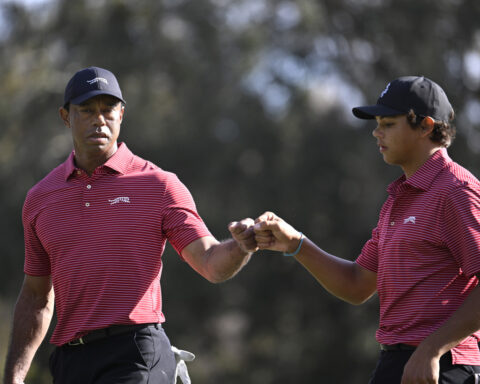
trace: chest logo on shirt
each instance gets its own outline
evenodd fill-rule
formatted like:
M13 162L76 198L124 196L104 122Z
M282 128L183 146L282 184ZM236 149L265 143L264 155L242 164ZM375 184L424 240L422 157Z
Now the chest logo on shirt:
M120 202L125 203L130 203L130 198L128 197L118 197L114 199L109 199L110 205L112 205L120 203Z
M404 220L404 224L410 223L415 224L416 220L416 217L415 216L411 216L405 219Z

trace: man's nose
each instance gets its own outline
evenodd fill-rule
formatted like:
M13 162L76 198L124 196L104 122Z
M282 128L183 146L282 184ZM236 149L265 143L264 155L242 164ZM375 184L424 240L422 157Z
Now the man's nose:
M103 126L106 124L106 120L102 112L100 111L96 111L94 114L94 124L96 125Z

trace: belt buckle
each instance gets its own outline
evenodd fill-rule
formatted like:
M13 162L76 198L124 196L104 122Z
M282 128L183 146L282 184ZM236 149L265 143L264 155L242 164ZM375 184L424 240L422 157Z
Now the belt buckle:
M76 346L85 344L85 343L82 337L81 337L79 338L78 338L69 342L68 343L69 346Z

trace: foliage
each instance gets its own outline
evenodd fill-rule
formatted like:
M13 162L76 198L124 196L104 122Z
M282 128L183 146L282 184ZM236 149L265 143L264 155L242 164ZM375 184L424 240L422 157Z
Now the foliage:
M227 238L227 222L273 209L327 250L353 260L368 238L386 194L385 187L400 172L383 164L370 133L373 124L354 121L349 110L354 106L374 101L389 80L406 74L422 74L439 82L447 91L457 113L458 137L450 152L453 158L480 176L477 158L480 148L480 30L478 24L480 2L472 0L411 0L399 2L384 0L194 0L61 0L44 2L38 10L15 2L1 2L0 79L0 233L4 236L0 292L12 302L21 284L23 260L21 208L26 191L71 152L71 139L57 115L66 82L76 70L91 65L107 67L117 74L128 104L121 137L135 153L177 173L193 193L200 213L217 237ZM276 254L261 251L237 277L221 285L211 285L199 277L168 248L164 256L165 269L162 283L167 321L165 326L173 344L198 354L197 360L189 366L194 383L335 383L366 382L378 356L374 336L378 312L375 298L361 307L352 307L329 296L299 265ZM49 346L45 345L40 351L28 383L46 383Z

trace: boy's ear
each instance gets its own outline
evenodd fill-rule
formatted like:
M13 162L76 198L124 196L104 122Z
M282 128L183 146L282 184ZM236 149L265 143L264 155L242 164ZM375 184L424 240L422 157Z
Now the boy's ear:
M422 129L427 133L431 133L433 130L435 122L433 118L429 116L428 116L424 118L421 123Z

